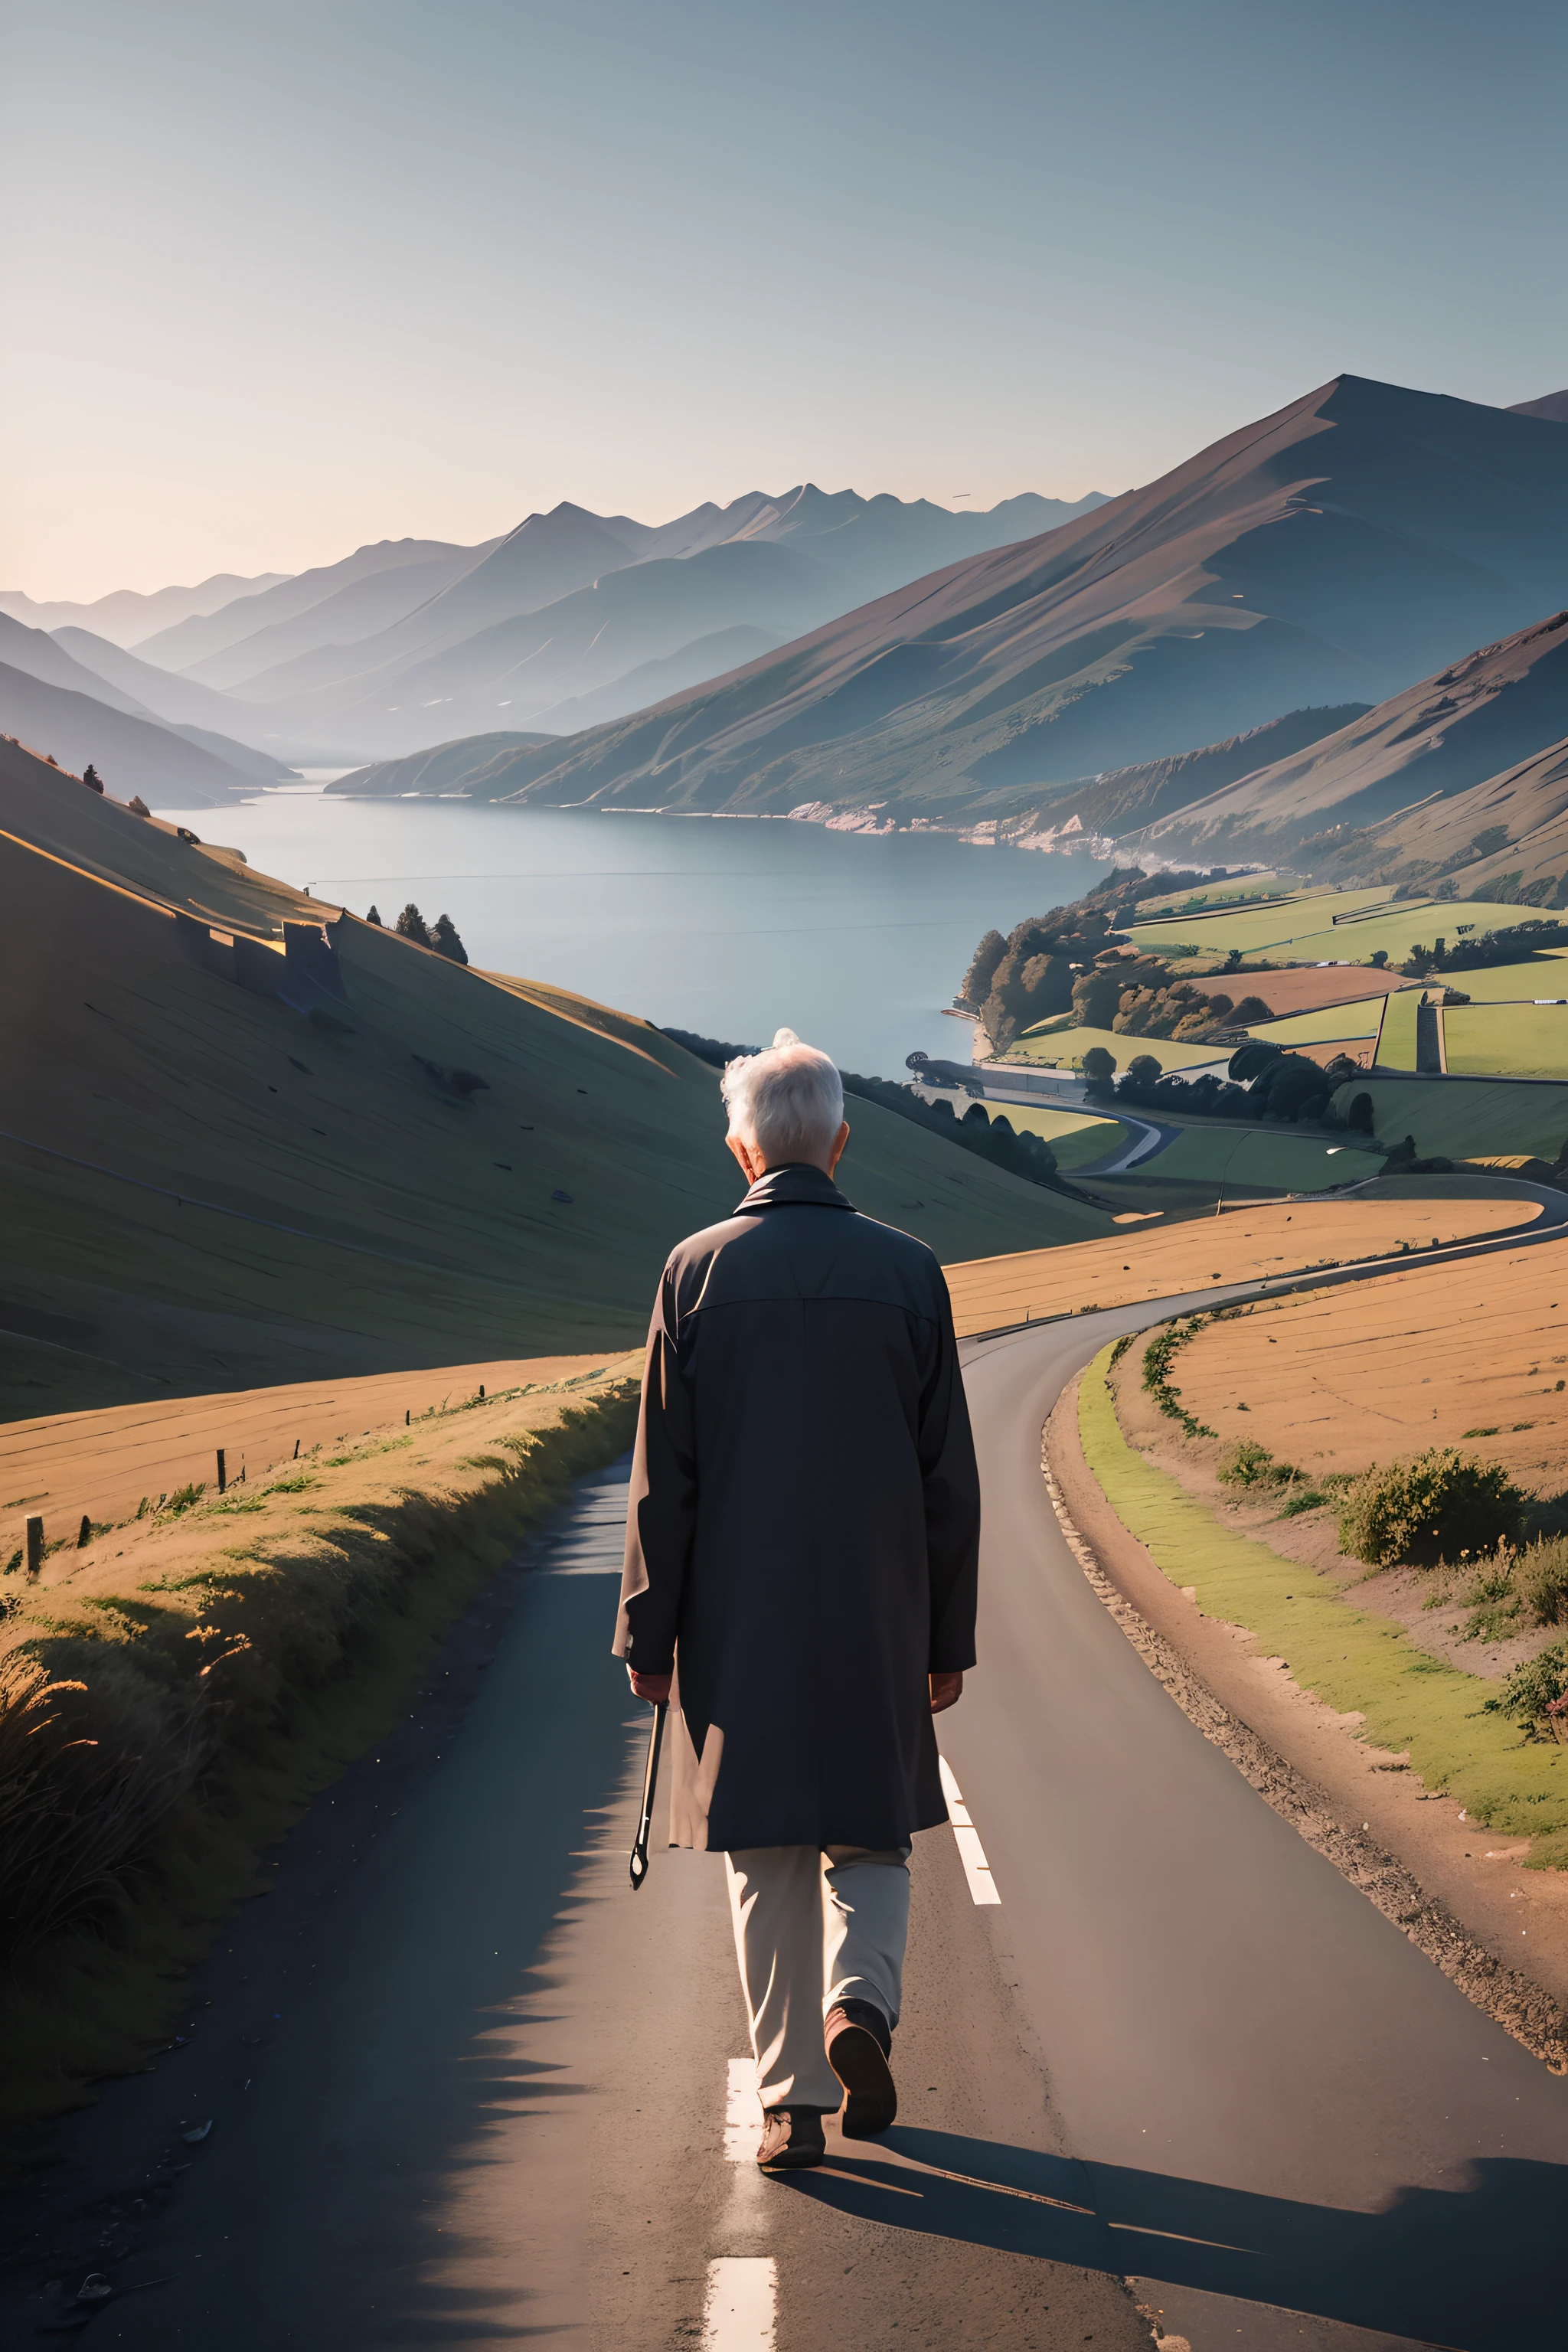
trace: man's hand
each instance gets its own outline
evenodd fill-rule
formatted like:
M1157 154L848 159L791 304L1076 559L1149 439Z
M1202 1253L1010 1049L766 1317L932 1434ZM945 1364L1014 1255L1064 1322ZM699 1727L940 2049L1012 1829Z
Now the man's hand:
M627 1670L631 1690L636 1696L655 1704L668 1701L673 1680L673 1675L657 1675L640 1674L628 1665Z
M942 1711L955 1704L963 1694L963 1675L962 1670L931 1674L929 1678L931 1697L931 1710L933 1715Z

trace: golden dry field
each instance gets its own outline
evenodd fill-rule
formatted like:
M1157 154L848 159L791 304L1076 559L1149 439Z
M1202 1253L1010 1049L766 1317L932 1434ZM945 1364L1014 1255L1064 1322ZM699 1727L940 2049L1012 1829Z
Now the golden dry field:
M1374 1283L1260 1303L1246 1316L1208 1326L1182 1349L1180 1376L1184 1406L1226 1438L1249 1437L1302 1469L1352 1472L1436 1446L1456 1445L1504 1464L1521 1486L1553 1494L1568 1484L1568 1244L1567 1240L1472 1260L1400 1271Z
M226 1478L247 1497L271 1472L321 1445L338 1450L443 1408L472 1402L482 1387L488 1397L582 1381L606 1364L603 1354L491 1361L321 1383L301 1383L134 1404L0 1424L0 1512L42 1516L47 1543L75 1535L84 1514L95 1522L121 1518L190 1484L216 1486L216 1451L225 1450Z
M947 1266L958 1333L972 1335L1031 1319L1172 1296L1224 1283L1257 1280L1447 1243L1533 1223L1541 1212L1533 1200L1485 1180L1386 1184L1375 1199L1255 1204L1165 1225L1132 1216L1115 1238ZM1452 1279L1458 1269L1438 1268L1435 1279Z

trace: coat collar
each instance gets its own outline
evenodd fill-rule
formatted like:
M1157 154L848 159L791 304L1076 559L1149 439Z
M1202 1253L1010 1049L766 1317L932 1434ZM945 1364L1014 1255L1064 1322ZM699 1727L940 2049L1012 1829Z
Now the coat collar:
M807 1163L788 1163L767 1171L749 1190L734 1213L742 1214L776 1206L817 1205L853 1212L853 1204L821 1170Z

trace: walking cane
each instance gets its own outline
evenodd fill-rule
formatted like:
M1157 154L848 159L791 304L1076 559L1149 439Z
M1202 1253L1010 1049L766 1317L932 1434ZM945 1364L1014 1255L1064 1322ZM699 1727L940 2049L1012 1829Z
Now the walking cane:
M648 1873L648 1844L661 1744L668 1701L656 1702L647 1755L639 1828L630 1858L630 1883L634 1891L639 1890Z

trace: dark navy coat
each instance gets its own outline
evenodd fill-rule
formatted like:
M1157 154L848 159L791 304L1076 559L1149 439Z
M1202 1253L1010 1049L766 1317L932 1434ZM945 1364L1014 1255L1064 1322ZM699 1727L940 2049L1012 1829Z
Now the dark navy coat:
M671 1717L672 1842L726 1850L799 1843L891 1848L945 1819L926 1676L973 1665L980 1489L945 1282L933 1253L914 1238L860 1214L819 1169L794 1164L766 1172L729 1219L683 1242L668 1258L651 1322L631 1489L616 1653L642 1673L679 1672Z

